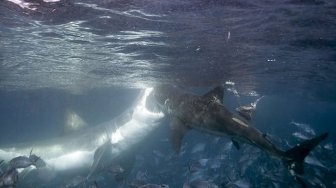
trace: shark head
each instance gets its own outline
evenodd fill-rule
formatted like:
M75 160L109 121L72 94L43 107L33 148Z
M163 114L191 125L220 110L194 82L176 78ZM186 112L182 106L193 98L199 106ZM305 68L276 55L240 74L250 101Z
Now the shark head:
M72 132L71 134L63 135L59 137L16 144L12 144L7 146L0 146L0 164L2 159L9 161L14 158L20 156L27 156L30 151L30 157L23 157L33 161L35 167L46 167L53 175L57 172L74 172L80 170L92 169L89 175L99 171L101 166L108 165L124 157L128 157L129 153L151 134L154 130L160 126L160 121L165 115L159 111L151 111L146 105L152 103L148 99L152 92L153 88L145 88L139 95L132 106L123 113L113 119L96 126L88 126L77 132ZM31 153L33 147L34 154ZM125 165L124 170L127 169ZM1 188L1 179L0 186Z

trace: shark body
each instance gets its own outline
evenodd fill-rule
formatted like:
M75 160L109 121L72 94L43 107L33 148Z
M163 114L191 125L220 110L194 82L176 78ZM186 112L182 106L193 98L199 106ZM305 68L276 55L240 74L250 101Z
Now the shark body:
M83 169L90 172L90 174L98 170L94 165L95 161L94 155L96 150L108 142L109 142L108 147L104 147L104 152L109 153L109 159L110 161L105 164L112 164L114 159L119 159L122 154L130 150L149 135L154 130L160 125L159 120L164 116L163 113L157 112L159 113L153 112L147 109L146 104L147 98L152 90L153 89L145 89L140 95L132 108L129 109L117 118L97 126L86 128L75 133L52 139L33 142L29 143L15 144L4 146L0 146L0 160L8 161L18 156L27 156L33 149L33 153L45 161L47 168L57 172L65 173L72 170Z
M328 133L324 133L311 139L298 144L293 148L285 151L275 146L270 140L267 135L230 112L223 104L224 88L219 86L202 96L186 92L175 86L169 85L163 85L155 88L153 94L158 104L173 117L170 124L171 133L170 138L173 149L177 152L179 152L184 135L191 129L195 129L198 130L219 136L228 136L232 139L234 146L239 149L239 140L255 146L272 155L282 159L287 166L292 175L303 174L303 163L304 159L314 147L327 137Z

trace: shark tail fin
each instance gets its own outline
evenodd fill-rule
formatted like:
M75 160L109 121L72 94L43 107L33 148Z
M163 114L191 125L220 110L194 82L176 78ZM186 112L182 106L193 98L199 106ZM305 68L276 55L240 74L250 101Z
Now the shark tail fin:
M294 147L286 151L284 154L283 160L291 174L294 175L302 175L304 172L303 163L306 156L322 141L327 138L328 134L329 133L323 133L311 139L302 142L298 144Z

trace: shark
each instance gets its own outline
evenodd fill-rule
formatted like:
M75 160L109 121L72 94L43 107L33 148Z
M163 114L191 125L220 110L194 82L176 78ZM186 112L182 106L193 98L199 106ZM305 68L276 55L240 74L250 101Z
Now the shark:
M246 143L257 147L271 155L281 159L288 169L291 175L295 176L304 174L303 164L305 157L323 140L327 138L328 133L323 133L311 139L304 141L285 151L274 145L267 135L245 121L235 114L229 111L223 104L224 92L225 88L222 86L218 86L201 96L193 93L187 92L180 88L174 85L166 85L168 84L155 87L152 95L161 110L162 109L166 114L170 114L171 119L170 124L170 140L173 150L177 153L179 153L184 135L191 129L193 129L223 137L225 136L231 138L234 146L238 149L240 148L240 143Z
M154 88L147 88L140 92L139 96L132 107L128 109L119 116L107 122L91 127L86 127L74 133L51 139L38 141L0 146L0 160L9 161L14 158L20 156L28 155L32 149L35 156L39 156L46 164L46 168L57 173L65 173L73 170L84 169L91 175L100 170L95 163L102 163L102 161L96 159L97 151L104 147L104 153L108 153L110 157L102 159L110 161L103 164L113 164L114 159L120 162L120 157L126 155L123 153L128 153L156 129L160 125L160 121L165 115L161 112L149 110L146 105L148 97Z

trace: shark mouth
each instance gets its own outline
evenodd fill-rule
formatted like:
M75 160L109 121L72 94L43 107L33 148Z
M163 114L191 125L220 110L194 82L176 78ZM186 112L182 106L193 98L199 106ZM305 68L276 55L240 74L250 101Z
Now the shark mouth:
M127 139L131 139L136 140L133 138L137 137L141 137L143 135L138 135L139 131L141 128L142 132L141 130L140 132L146 133L150 132L152 128L156 126L158 122L158 120L162 119L164 116L163 112L154 112L149 110L146 106L148 97L153 90L153 88L146 88L143 95L140 99L138 104L135 107L133 111L132 117L133 118L121 127L114 131L111 135L111 140L112 144L116 144L123 140Z

